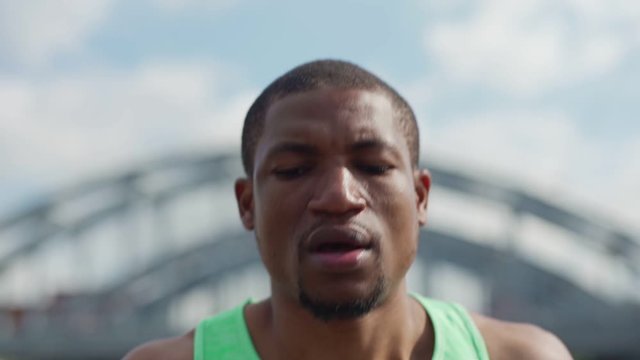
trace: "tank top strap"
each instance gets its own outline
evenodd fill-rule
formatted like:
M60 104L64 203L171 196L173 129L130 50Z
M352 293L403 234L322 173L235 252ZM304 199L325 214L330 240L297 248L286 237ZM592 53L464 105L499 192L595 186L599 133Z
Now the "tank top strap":
M234 360L238 359L259 360L259 357L253 345L246 323L244 316L244 307L252 301L250 300L241 305L212 317L206 319L200 322L196 329L194 340L194 360Z
M484 340L468 312L460 305L428 298L415 294L411 295L422 304L429 316L433 325L435 334L434 354L431 360L467 359L490 360Z

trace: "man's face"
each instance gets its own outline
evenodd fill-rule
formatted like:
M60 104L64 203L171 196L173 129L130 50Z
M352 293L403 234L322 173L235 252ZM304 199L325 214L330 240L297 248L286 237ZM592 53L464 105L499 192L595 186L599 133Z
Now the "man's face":
M413 168L406 140L394 116L394 110L388 97L383 94L361 90L322 89L291 95L273 103L267 112L262 135L257 145L252 179L239 180L236 184L236 193L243 223L248 229L254 229L262 259L271 277L273 295L298 299L301 293L312 301L332 306L368 300L376 293L376 303L381 303L387 294L399 286L415 257L419 226L425 221L427 197L430 180L427 171L419 172Z

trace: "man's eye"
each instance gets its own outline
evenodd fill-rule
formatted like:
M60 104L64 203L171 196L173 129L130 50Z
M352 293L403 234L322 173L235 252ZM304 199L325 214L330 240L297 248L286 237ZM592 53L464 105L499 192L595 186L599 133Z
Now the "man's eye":
M386 173L393 168L392 166L388 165L376 165L364 164L360 164L358 167L360 170L368 174L373 175L382 175Z
M277 177L285 180L289 180L294 179L300 177L306 173L309 169L310 168L305 166L301 166L299 167L294 167L281 169L277 169L273 170L273 174Z

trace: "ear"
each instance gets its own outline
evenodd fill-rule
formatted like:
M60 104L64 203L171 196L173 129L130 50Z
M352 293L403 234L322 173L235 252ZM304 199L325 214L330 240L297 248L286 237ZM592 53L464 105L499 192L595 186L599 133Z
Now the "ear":
M251 180L246 178L241 178L236 180L235 185L235 194L241 221L247 230L254 230L254 213L253 190L253 185Z
M418 221L421 226L425 225L427 221L427 209L429 193L431 185L431 176L427 169L420 169L415 171L415 179L414 179L416 195L416 202L418 218Z

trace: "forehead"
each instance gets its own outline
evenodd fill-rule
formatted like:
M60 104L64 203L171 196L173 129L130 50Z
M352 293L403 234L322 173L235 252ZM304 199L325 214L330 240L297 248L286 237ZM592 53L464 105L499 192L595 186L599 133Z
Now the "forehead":
M320 89L291 95L276 101L271 105L266 114L262 137L267 143L272 137L287 136L312 136L329 135L333 137L386 137L388 141L399 140L400 129L395 120L394 108L389 98L384 93L366 90L344 89Z

